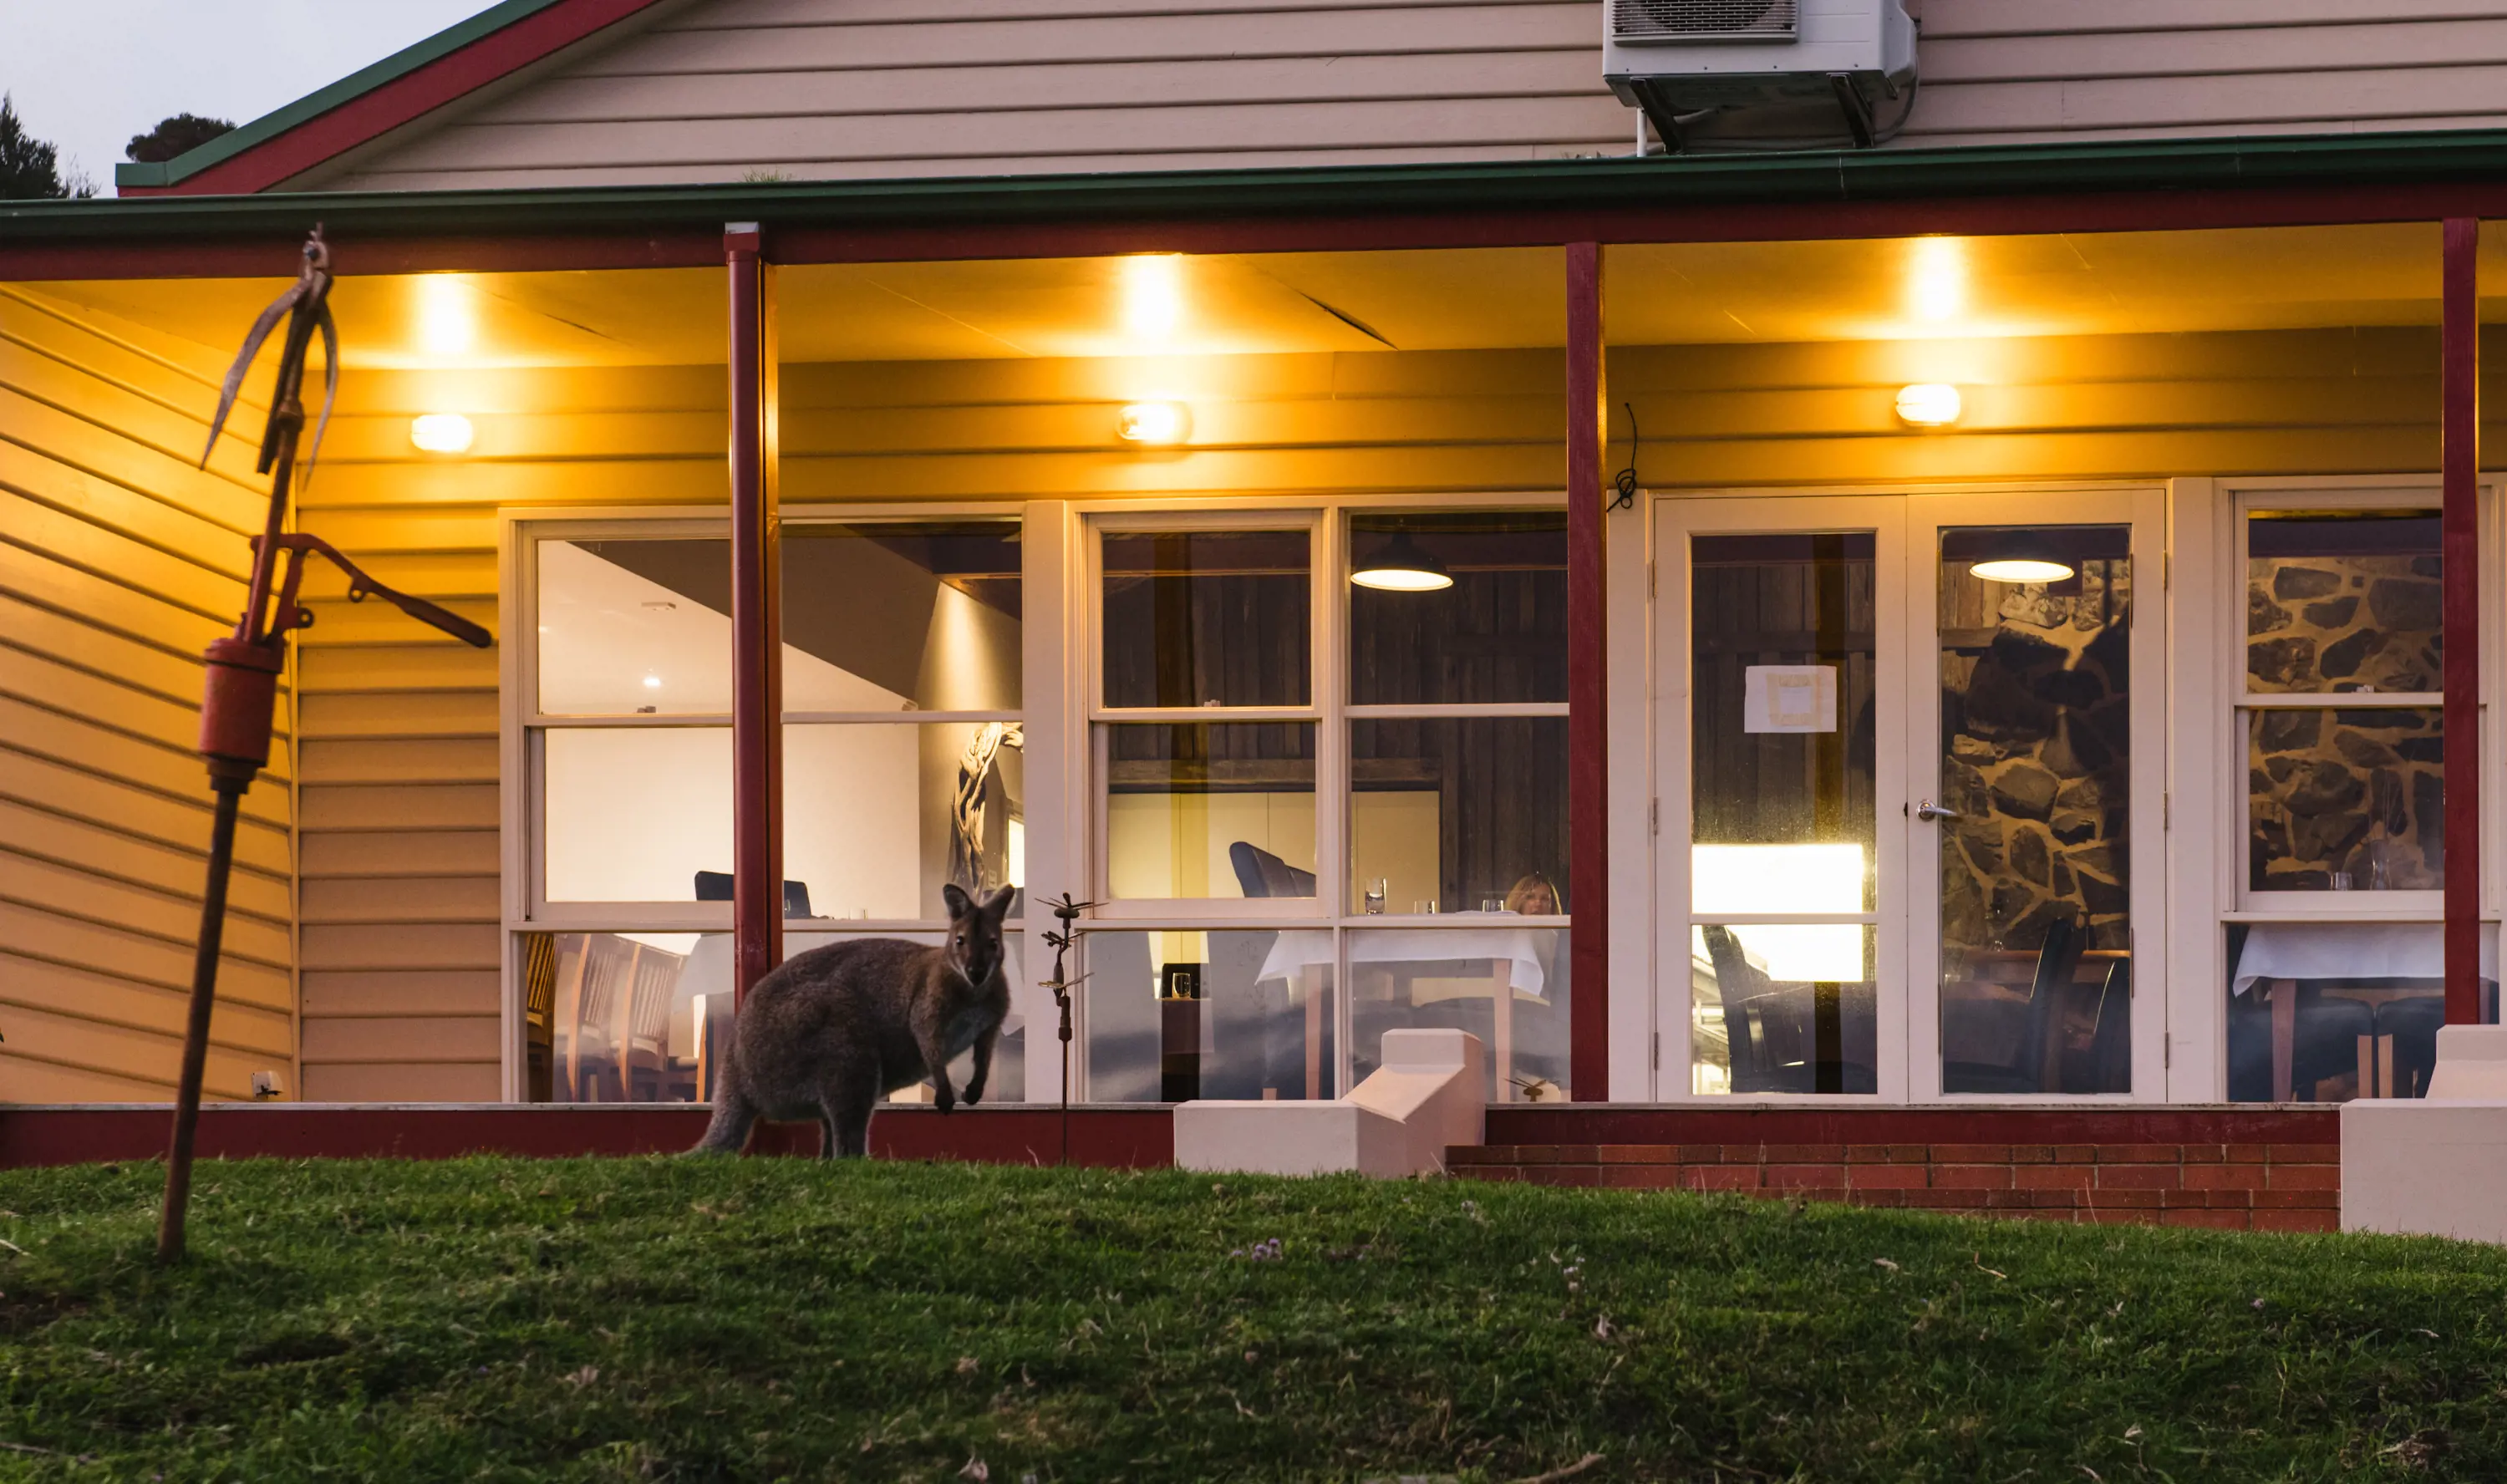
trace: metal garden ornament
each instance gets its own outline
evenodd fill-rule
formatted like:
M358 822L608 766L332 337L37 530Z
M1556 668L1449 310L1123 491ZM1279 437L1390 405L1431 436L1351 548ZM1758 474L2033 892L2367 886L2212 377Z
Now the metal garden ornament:
M204 469L253 361L283 315L286 324L256 468L273 481L264 531L250 542L253 556L245 606L233 633L209 644L199 750L208 764L214 810L200 929L180 1072L157 1252L160 1262L177 1261L184 1252L188 1195L239 802L270 759L278 679L284 669L287 633L311 627L314 615L298 602L306 557L318 553L346 573L350 601L380 596L409 615L478 648L493 644L489 632L446 610L380 584L316 535L284 532L305 415L301 398L310 342L318 330L325 351L323 405L306 463L307 481L336 398L341 367L337 331L327 302L333 281L327 245L317 225L305 244L299 278L259 315L225 379L200 463ZM288 554L283 576L277 571L280 552Z

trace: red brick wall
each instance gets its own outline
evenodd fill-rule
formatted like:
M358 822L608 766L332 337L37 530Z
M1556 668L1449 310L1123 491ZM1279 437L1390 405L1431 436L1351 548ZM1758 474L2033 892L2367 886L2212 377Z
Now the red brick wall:
M1687 1189L2058 1221L2130 1222L2262 1230L2332 1231L2340 1224L2340 1145L2334 1142L1760 1143L1494 1144L1449 1150L1451 1171L1464 1177L1631 1189Z

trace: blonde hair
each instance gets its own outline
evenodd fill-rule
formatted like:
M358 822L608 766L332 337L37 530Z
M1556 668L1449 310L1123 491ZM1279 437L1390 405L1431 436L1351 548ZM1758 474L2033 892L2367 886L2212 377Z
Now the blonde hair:
M1561 910L1560 896L1555 886L1543 874L1536 872L1523 875L1508 890L1506 896L1507 910L1525 916L1545 916L1558 914Z

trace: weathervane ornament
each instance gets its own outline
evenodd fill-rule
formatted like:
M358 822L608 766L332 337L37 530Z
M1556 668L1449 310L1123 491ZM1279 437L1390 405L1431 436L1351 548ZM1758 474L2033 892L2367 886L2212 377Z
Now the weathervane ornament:
M245 606L233 633L209 644L199 750L207 763L215 802L201 922L168 1160L157 1258L169 1263L183 1256L190 1177L239 802L270 758L278 677L284 669L287 633L312 626L313 616L298 602L306 557L320 554L347 574L351 601L379 596L410 615L476 647L492 645L489 632L433 604L393 591L366 574L327 543L309 534L284 532L304 416L301 394L310 342L318 330L326 350L324 401L306 469L307 481L335 401L341 367L337 332L327 302L333 281L327 245L317 225L303 247L299 279L261 312L224 381L200 464L205 467L253 361L283 314L287 322L256 470L273 478L265 530L251 541L253 559ZM276 568L280 551L289 554L282 579Z
M1068 892L1046 903L1061 925L1058 930L1049 930L1042 934L1043 941L1055 951L1053 974L1042 986L1052 992L1058 1007L1062 1064L1061 1090L1061 1164L1069 1164L1069 1123L1071 1093L1071 1049L1073 1035L1072 1017L1073 991L1087 976L1072 979L1066 973L1066 955L1075 942L1075 923L1082 912L1098 904L1073 901Z

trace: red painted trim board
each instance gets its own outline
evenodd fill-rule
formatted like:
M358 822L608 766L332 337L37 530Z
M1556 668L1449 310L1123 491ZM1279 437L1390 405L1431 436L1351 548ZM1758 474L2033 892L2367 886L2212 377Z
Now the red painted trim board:
M1578 242L1566 247L1566 490L1568 513L1569 772L1570 1066L1571 1094L1582 1102L1609 1099L1609 900L1605 518L1602 470L1606 418L1603 251L1597 243Z
M2481 803L2480 621L2478 497L2480 459L2478 271L2480 224L2477 219L2449 219L2443 228L2442 402L2443 710L2447 744L2444 765L2444 974L2447 1023L2473 1024L2480 1018Z
M780 519L777 509L771 406L775 366L772 269L761 260L760 236L754 227L725 235L729 303L731 586L734 628L734 1005L782 959L782 899L781 758Z
M200 1158L448 1158L479 1153L556 1158L600 1155L674 1154L696 1143L710 1113L704 1105L507 1105L381 1106L229 1104L203 1107L198 1148ZM1054 1164L1061 1148L1061 1115L1052 1107L1019 1105L958 1110L945 1116L923 1106L883 1106L871 1120L870 1144L874 1158ZM164 1153L168 1125L166 1106L155 1105L0 1108L0 1168L157 1159ZM1173 1165L1172 1115L1164 1106L1073 1108L1070 1122L1072 1164L1144 1169ZM765 1124L750 1144L752 1154L815 1155L818 1134L812 1124Z
M121 194L135 197L174 195L240 195L264 192L505 78L650 7L658 0L561 0L553 5L344 102L340 105L259 145L203 169L169 187L124 187Z

